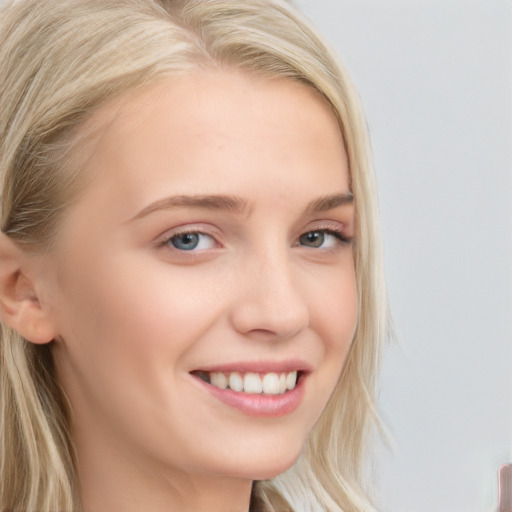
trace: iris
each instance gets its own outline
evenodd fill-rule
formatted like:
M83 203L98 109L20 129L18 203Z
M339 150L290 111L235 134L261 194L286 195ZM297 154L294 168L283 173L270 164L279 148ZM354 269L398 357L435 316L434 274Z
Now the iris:
M196 249L199 244L200 238L199 233L184 233L173 236L170 240L170 243L176 248L180 250L191 250Z
M326 233L322 231L312 231L302 235L299 240L301 245L317 248L321 247L324 243Z

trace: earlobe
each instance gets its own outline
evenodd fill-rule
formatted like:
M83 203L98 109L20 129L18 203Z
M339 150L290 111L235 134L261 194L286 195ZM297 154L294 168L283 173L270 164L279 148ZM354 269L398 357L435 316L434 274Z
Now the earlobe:
M41 302L36 290L34 271L30 256L25 253L14 241L3 233L0 233L0 317L2 324L10 327L18 332L28 341L38 344L43 344L52 341L55 336L54 327L48 312Z

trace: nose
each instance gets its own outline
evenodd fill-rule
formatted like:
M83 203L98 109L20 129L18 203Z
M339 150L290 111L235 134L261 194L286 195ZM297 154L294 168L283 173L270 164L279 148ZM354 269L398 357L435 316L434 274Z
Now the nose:
M247 336L274 339L287 339L296 335L308 326L310 318L306 294L300 288L300 276L293 272L289 257L283 250L283 254L275 254L270 257L262 258L254 264L246 264L238 280L238 290L237 299L231 311L231 322L236 331Z

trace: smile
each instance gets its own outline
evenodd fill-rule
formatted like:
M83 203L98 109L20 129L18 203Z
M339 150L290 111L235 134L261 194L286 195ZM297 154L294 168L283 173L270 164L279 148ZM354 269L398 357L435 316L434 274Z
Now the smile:
M236 392L241 392L251 394L259 394L280 395L285 393L294 389L297 383L299 372L295 371L285 372L280 373L274 372L265 373L245 372L214 372L198 371L192 373L204 381L219 389L230 389Z
M280 417L293 413L301 404L305 395L306 381L315 368L308 363L300 360L289 360L285 361L250 361L224 364L194 370L189 373L198 385L212 397L246 415L260 417L273 418Z

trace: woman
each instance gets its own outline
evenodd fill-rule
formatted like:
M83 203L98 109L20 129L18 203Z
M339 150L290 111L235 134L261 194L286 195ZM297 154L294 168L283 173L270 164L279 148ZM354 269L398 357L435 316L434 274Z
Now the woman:
M379 348L386 322L376 223L376 205L364 125L353 89L332 55L304 19L284 0L125 0L113 2L74 0L24 0L3 5L0 38L1 157L2 193L0 300L2 316L1 386L1 510L76 511L131 510L372 511L365 493L362 465L375 415L373 398Z

